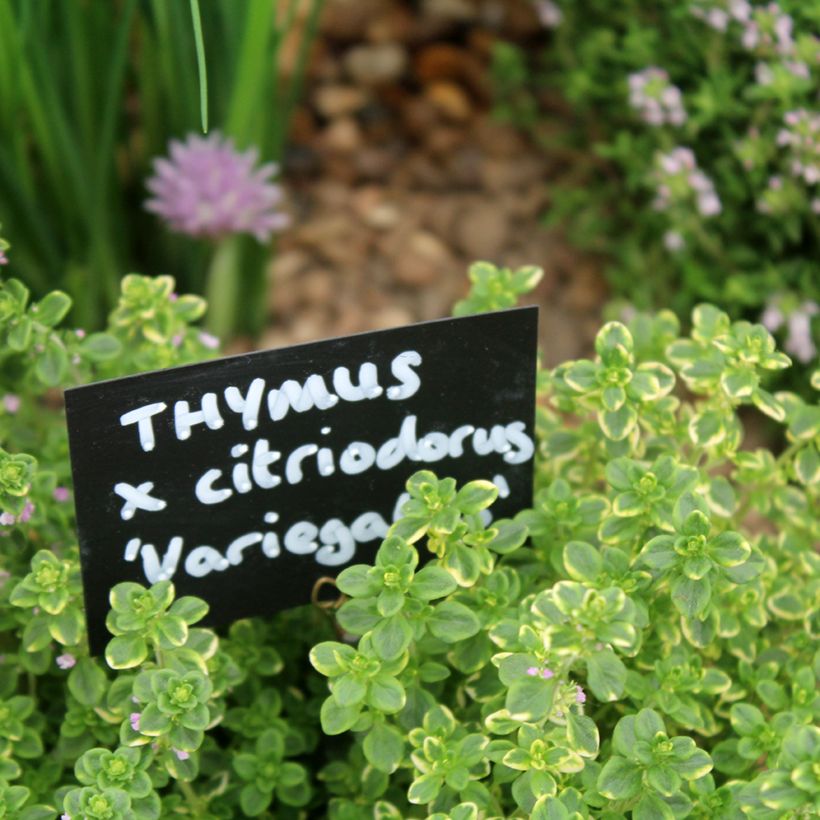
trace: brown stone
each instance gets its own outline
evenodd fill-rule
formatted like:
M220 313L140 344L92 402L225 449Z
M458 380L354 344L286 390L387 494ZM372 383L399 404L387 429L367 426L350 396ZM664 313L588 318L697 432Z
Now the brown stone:
M380 85L397 81L402 75L407 64L407 55L405 49L398 43L387 42L365 45L358 45L348 51L344 57L344 65L347 72L353 80L366 86L375 85Z
M477 201L466 208L458 217L455 228L455 238L459 247L469 259L494 261L503 249L508 237L508 224L506 214L493 203L486 201Z
M384 0L327 0L320 18L320 30L322 35L330 39L348 41L361 40L365 35L368 28Z
M323 116L330 119L346 115L354 114L363 108L368 103L368 96L364 90L353 86L335 85L323 85L318 88L313 97L314 104L319 113Z
M469 119L472 113L472 106L468 96L458 84L447 81L436 81L428 86L425 93L436 109L444 118L456 122L463 122Z
M448 249L440 239L430 232L419 230L409 235L397 254L395 261L395 273L398 283L412 287L423 287L431 284L447 273L453 262Z
M360 148L362 144L362 136L360 127L354 118L347 116L335 119L322 131L321 140L326 150L339 153L350 153Z

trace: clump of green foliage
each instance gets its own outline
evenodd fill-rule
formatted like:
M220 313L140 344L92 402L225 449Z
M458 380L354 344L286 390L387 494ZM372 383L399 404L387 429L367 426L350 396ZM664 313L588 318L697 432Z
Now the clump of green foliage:
M564 171L550 189L552 205L548 221L564 224L573 243L603 255L613 293L644 309L672 308L682 318L700 301L715 303L736 317L759 317L763 304L772 299L781 313L814 315L820 292L816 268L820 212L820 124L816 102L820 50L818 5L797 0L660 0L656 2L593 0L532 0L550 29L538 59L510 44L499 44L494 65L500 116L532 130ZM803 361L810 359L820 337L816 317L813 346L807 344L812 332L803 326L791 352Z
M191 324L204 307L198 298L171 298L171 281L128 276L108 332L83 338L55 328L68 300L59 294L30 307L20 283L2 282L0 330L7 339L23 321L31 322L30 340L5 354L0 375L5 392L0 419L0 503L4 511L0 600L0 803L9 817L127 820L166 817L385 818L570 820L574 818L799 818L820 812L820 696L818 519L820 409L793 394L766 390L767 376L790 365L766 330L700 305L685 338L671 313L603 327L594 357L540 372L534 502L511 519L488 520L498 490L484 479L462 485L423 470L407 480L408 500L372 563L349 566L337 577L341 606L296 608L274 618L239 620L221 636L198 625L208 607L195 597L175 598L172 584L119 584L111 591L106 658L90 658L86 644L62 416L48 385L199 359L206 350ZM459 312L507 304L539 278L535 270L508 271L483 263L471 271L476 288ZM766 416L782 427L778 450L744 447L744 425Z

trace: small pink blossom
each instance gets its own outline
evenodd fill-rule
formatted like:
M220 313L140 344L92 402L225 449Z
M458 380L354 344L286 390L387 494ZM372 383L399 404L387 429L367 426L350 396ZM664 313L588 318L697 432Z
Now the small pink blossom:
M184 334L180 333L176 333L171 339L171 343L174 348L179 348L183 342L184 338Z
M23 523L28 522L31 518L35 509L34 505L31 501L27 500L22 511L19 516L18 521Z
M7 265L9 260L6 256L4 251L0 248L0 265Z
M187 751L181 750L174 748L173 750L178 759L182 761L189 759L190 755Z
M576 701L581 704L586 702L587 697L582 687L580 685L576 687Z
M68 501L70 497L70 492L67 487L61 486L56 486L52 494L55 501L62 503Z
M81 339L85 338L86 334L85 330L81 328L79 328L75 330L75 334L77 338Z
M538 676L544 679L549 679L554 676L554 672L550 669L546 667L540 668L533 666L526 670L527 675L533 677Z
M3 512L0 516L0 525L5 526L10 526L17 522L16 516L8 512Z
M212 349L217 349L220 343L217 337L209 333L203 331L199 335L199 339L202 344L207 348Z
M16 414L20 408L21 404L21 400L19 396L15 394L6 394L3 398L3 404L6 411L11 414Z
M64 653L56 658L56 663L60 669L65 670L73 668L76 664L76 659L74 655L70 653Z
M676 252L682 250L685 246L685 241L682 235L676 231L667 231L664 235L663 239L664 245L670 252Z
M542 26L549 29L557 28L563 20L563 14L561 9L556 3L551 0L537 0L535 4L535 9L539 20Z
M139 731L139 726L141 715L142 714L138 712L134 712L129 715L129 721L131 728L135 731Z

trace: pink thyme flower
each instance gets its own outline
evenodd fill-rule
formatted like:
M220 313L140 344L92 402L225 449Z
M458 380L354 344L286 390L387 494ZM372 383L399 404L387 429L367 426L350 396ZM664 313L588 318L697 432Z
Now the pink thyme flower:
M206 348L213 349L217 349L220 343L217 337L209 333L203 331L199 335L199 340Z
M30 520L35 509L34 505L29 501L27 500L22 511L19 516L18 521L24 523Z
M230 140L215 132L207 138L190 135L184 143L175 140L170 143L170 158L158 158L153 161L154 174L146 184L153 196L146 203L146 208L164 219L172 230L198 237L220 238L235 234L250 233L260 242L266 242L274 231L282 230L288 223L288 217L277 209L282 200L282 188L270 181L279 168L274 164L266 164L257 168L258 153L255 148L239 153Z
M131 728L135 731L139 731L139 726L141 715L141 713L136 712L129 715L129 721Z
M541 25L549 29L557 28L563 20L563 14L561 9L556 3L551 0L537 0L535 7Z
M1 248L0 250L0 265L7 265L9 261L4 252Z
M171 339L171 343L174 348L179 348L182 344L184 340L184 334L180 333L176 333Z
M54 500L61 503L69 500L70 494L68 488L61 486L57 486L53 491L53 496Z
M190 755L187 751L181 750L174 748L173 750L178 759L182 761L189 759Z
M554 672L550 669L545 667L542 668L534 667L535 666L527 668L526 672L528 676L539 676L545 679L549 679L554 676Z
M73 668L76 664L76 659L74 655L70 653L64 653L56 658L56 663L60 669L65 670Z
M5 526L10 526L17 522L16 516L8 512L3 512L0 516L0 525Z
M21 406L21 400L19 396L15 394L6 394L3 398L3 404L6 411L11 414L16 414Z
M587 698L585 693L582 687L579 684L576 688L576 701L579 703L585 703Z

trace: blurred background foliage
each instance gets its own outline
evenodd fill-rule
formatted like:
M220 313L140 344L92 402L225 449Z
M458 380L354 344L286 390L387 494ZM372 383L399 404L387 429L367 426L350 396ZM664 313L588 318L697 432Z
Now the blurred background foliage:
M542 0L535 2L549 38L541 49L526 49L504 42L497 44L493 69L498 116L530 131L547 151L564 158L564 172L552 188L548 223L563 225L574 245L600 253L613 294L640 308L672 308L682 318L700 301L713 301L735 315L759 320L767 302L786 314L820 298L817 258L820 251L820 117L816 108L820 69L820 1L782 0L778 3L750 3L745 0L626 0L616 3L605 0Z
M112 2L0 0L0 207L6 236L13 238L15 273L39 293L58 286L74 295L74 322L98 328L116 300L122 275L132 269L160 273L173 270L182 288L204 294L214 246L164 231L143 207L151 158L165 154L169 140L200 129L200 95L190 4L165 0L119 0ZM242 148L254 145L265 162L280 158L321 2L312 0L297 33L295 56L287 74L280 70L282 44L295 25L299 0L273 3L268 0L208 0L200 9L208 70L210 123ZM232 264L249 298L219 330L258 330L264 317L254 309L265 286L263 267L268 252L249 237L232 249Z

